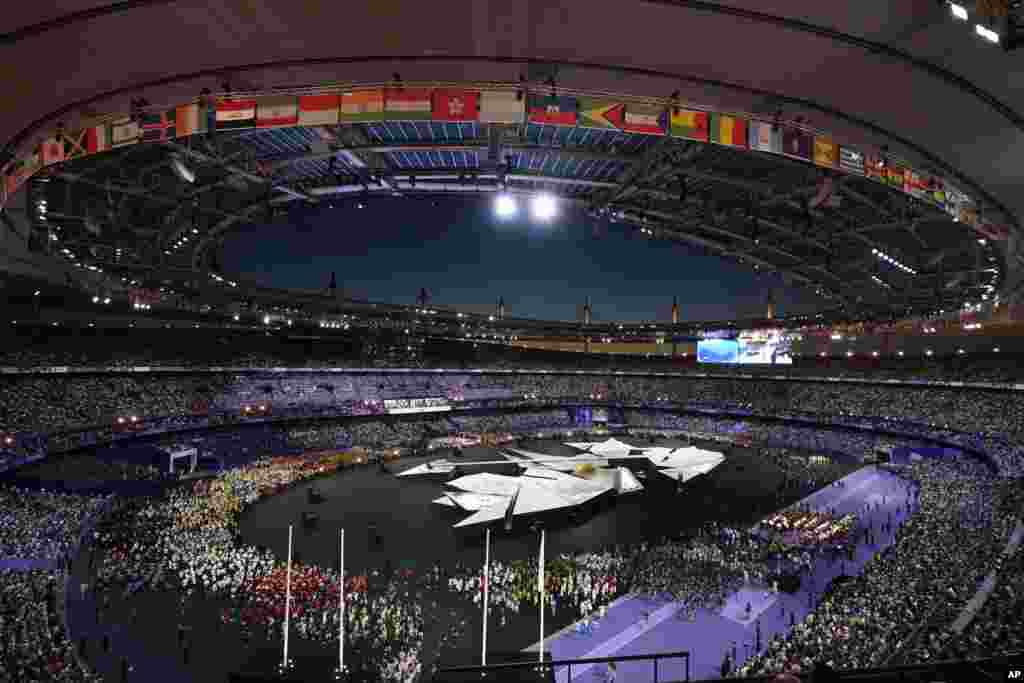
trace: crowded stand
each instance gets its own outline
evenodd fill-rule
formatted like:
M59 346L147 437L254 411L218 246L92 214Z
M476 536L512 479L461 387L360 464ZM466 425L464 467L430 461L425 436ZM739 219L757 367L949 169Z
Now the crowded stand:
M895 543L869 562L862 574L832 588L787 637L777 636L735 672L742 676L808 668L821 661L835 668L858 668L1019 650L1024 581L1019 552L1001 557L1023 513L1018 478L1024 471L1024 403L1012 392L960 388L688 376L670 377L523 373L249 372L245 371L11 374L0 377L0 434L12 437L0 454L0 466L50 451L43 465L19 467L15 476L66 481L165 480L163 466L62 452L106 442L148 437L164 451L194 446L220 465L198 481L178 482L163 495L123 501L97 528L96 590L173 590L209 593L224 601L220 619L250 634L281 634L285 564L271 552L239 542L239 516L247 506L296 484L350 465L422 451L431 441L458 434L551 436L612 427L640 437L677 436L753 447L803 494L831 484L844 473L838 462L872 462L883 452L929 448L935 438L989 458L989 463L964 455L915 463L900 472L916 502L883 530ZM548 559L547 590L551 611L568 624L579 618L588 629L601 620L614 599L629 593L679 602L682 617L723 606L729 594L752 581L765 584L780 538L799 546L837 544L866 533L853 518L789 508L764 521L776 536L716 527L696 538L670 539ZM346 626L357 667L388 681L414 681L437 662L426 650L442 652L459 637L461 610L474 609L483 598L479 567L438 567L387 574L360 572L346 577ZM48 602L61 573L0 573L0 680L97 680L76 657ZM107 499L5 487L0 488L0 559L64 562L75 552L83 527L104 508ZM296 562L293 568L291 625L303 638L329 645L337 636L338 570ZM500 624L540 605L536 557L492 564L489 599ZM93 348L69 346L50 355L40 347L8 353L0 364L80 363L111 367L175 362L169 344L158 344L136 356ZM269 335L276 347L261 355L217 343L209 355L230 366L297 366L309 345L289 346ZM444 400L444 414L387 416L389 401ZM989 576L999 577L991 595L965 627L952 628ZM428 611L444 591L450 631L435 643ZM366 358L345 347L322 366L367 368ZM581 420L576 405L608 406L601 420ZM1015 375L990 368L989 378Z
M236 329L124 328L111 329L34 327L20 324L0 333L0 367L22 368L59 367L123 368L142 367L200 368L219 367L272 368L420 368L558 371L702 372L692 355L680 358L600 353L589 354L429 339L416 355L390 359L384 351L389 345L366 329L355 335L305 335ZM761 374L805 377L814 375L855 379L1000 383L1012 384L1024 381L1023 363L1011 353L894 360L797 357L792 365L713 367L716 374Z
M82 528L86 521L100 509L103 503L102 498L57 493L44 491L32 492L4 485L0 491L0 562L9 559L66 561L77 544Z
M77 658L73 644L67 639L58 611L59 593L63 590L64 574L52 571L36 570L18 572L0 568L0 681L51 681L71 683L101 682L103 678L91 671Z
M919 489L912 510L897 516L894 545L868 563L862 574L837 587L818 604L810 615L784 638L773 638L766 652L754 658L736 672L740 676L770 673L789 669L810 670L817 661L838 670L882 666L917 636L919 627L930 618L949 623L967 603L1005 545L1014 520L1004 514L999 496L1007 491L995 491L989 473L975 461L960 459L912 465L906 475L907 486Z

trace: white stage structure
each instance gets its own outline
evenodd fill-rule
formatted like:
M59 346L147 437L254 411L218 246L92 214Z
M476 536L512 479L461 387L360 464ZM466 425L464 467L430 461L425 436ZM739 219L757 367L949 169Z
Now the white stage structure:
M481 472L460 477L446 484L456 491L448 491L433 502L473 513L454 526L463 527L492 522L506 517L510 507L513 516L534 514L551 510L576 507L606 493L621 495L642 490L643 486L628 468L621 466L609 468L609 460L641 460L651 464L664 475L676 481L684 482L712 470L724 461L723 454L694 447L682 448L635 448L614 438L600 443L573 443L565 444L584 452L576 456L554 456L517 449L504 451L505 460L459 463L460 467L515 463L524 469L519 477ZM398 476L451 474L457 465L449 460L441 459L400 472ZM585 474L579 470L584 465L592 466Z

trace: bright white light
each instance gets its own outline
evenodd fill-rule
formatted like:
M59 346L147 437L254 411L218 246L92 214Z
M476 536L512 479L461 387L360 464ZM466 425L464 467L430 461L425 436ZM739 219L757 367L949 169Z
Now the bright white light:
M534 197L531 204L531 211L534 219L544 221L551 220L557 213L557 205L553 196L541 194Z
M494 206L496 215L499 217L504 218L515 216L518 210L515 200L510 195L502 194L496 197Z
M976 24L976 33L990 42L998 44L1000 40L999 34L980 24Z
M968 18L968 13L965 7L962 6L955 3L950 3L950 7L953 17L960 20L966 21Z

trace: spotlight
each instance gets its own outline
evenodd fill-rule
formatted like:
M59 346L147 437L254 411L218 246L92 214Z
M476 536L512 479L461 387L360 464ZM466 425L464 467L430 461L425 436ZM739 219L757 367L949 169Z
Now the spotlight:
M555 217L557 213L557 205L555 199L550 195L542 194L534 197L532 201L531 208L532 215L536 220L547 221Z
M518 208L514 199L510 196L506 194L501 194L496 197L494 206L496 215L502 218L508 218L516 215Z
M950 9L952 14L954 18L964 21L968 20L968 13L966 8L958 4L954 3L950 3Z

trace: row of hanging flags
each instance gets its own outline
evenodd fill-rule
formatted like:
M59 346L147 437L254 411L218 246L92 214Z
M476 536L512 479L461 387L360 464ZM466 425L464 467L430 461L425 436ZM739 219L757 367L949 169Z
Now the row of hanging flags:
M614 99L533 94L524 97L517 92L414 88L390 88L337 94L264 96L245 99L219 99L211 103L191 103L161 112L149 112L88 127L74 132L60 132L42 143L34 154L7 167L0 188L0 205L30 177L46 166L142 142L162 142L205 132L237 129L335 125L355 122L408 121L523 123L615 130L627 133L675 137L765 153L776 154L866 177L942 207L956 219L997 240L1008 237L1008 227L980 223L978 211L966 195L942 179L921 173L898 161L871 156L795 126L726 114L655 105L626 103Z

